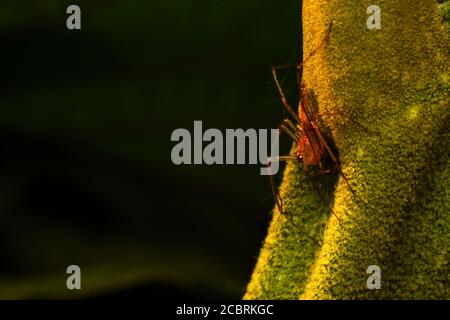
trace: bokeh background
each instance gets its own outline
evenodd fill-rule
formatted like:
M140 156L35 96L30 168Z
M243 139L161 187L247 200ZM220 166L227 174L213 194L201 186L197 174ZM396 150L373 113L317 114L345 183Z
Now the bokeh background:
M172 131L177 128L193 129L193 120L202 120L205 128L276 128L284 115L270 74L270 65L294 62L300 58L301 33L300 0L202 0L188 1L146 0L122 1L5 0L0 3L0 298L241 298L251 274L269 222L273 202L267 178L259 175L259 165L211 166L174 166L170 159ZM82 31L69 31L66 27L66 7L71 4L80 5L82 12ZM69 291L66 287L66 267L72 264L80 265L82 272L82 291ZM296 87L286 84L294 100Z

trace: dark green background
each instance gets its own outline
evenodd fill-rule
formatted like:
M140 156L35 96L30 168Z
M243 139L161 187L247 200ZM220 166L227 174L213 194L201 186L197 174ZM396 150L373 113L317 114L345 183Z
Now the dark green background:
M269 65L296 61L300 57L301 1L233 0L72 1L51 0L33 1L11 0L0 3L1 76L0 97L0 298L150 297L239 298L243 295L268 224L273 203L267 178L259 175L259 166L174 166L170 159L172 131L177 128L192 129L194 120L202 120L205 128L276 128L283 115L271 77ZM75 292L66 289L66 267L71 264L81 265L83 290ZM82 31L69 31L66 27L66 7L77 3L82 9Z

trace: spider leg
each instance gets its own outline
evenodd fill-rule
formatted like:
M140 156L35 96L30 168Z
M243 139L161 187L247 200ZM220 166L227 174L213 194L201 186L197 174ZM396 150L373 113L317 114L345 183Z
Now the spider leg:
M334 115L338 115L343 118L350 121L352 123L363 131L367 133L375 133L369 129L365 126L352 119L352 118L345 115L340 112L336 111L326 111L324 112L320 112L316 113L313 115L313 119L316 120L319 116ZM376 132L374 132L378 134L380 133Z
M296 66L297 70L297 79L299 87L300 87L302 78L302 71L303 67L308 60L328 41L331 33L332 26L332 22L330 22L329 27L327 33L325 37L317 47L300 63Z
M283 124L291 129L291 131L293 131L297 137L298 138L302 137L301 136L301 132L302 132L299 127L295 126L293 122L288 118L287 118L283 120L282 124Z
M332 26L332 22L330 22L329 28L326 36L318 46L309 54L307 58L300 63L296 65L287 65L276 67L278 66L272 66L272 74L277 88L281 97L282 102L288 112L295 121L299 124L301 124L301 121L296 112L292 108L287 101L286 97L282 89L278 79L278 70L288 69L292 68L296 68L297 70L298 83L300 87L301 81L301 71L305 63L329 40Z
M364 204L368 204L360 198L353 189L350 184L347 177L346 176L342 170L340 163L336 156L329 146L315 122L313 122L313 126L319 138L327 150L334 163L335 163L338 169L339 173L343 178L347 186L351 192L357 200L364 203Z
M350 184L347 177L343 172L339 161L337 157L327 142L318 126L316 120L312 119L313 117L310 104L309 99L306 93L303 93L301 99L303 102L302 107L305 113L304 113L308 120L321 143L325 148L338 169L339 173L343 178L347 186L355 198L362 203L368 204L360 198L353 189ZM309 130L305 130L306 133Z
M337 163L338 161L337 157L336 156L329 145L328 144L323 136L323 135L319 128L318 127L316 122L315 121L311 121L312 126L314 129L314 130L320 141L326 149L330 156L333 162Z
M367 202L366 202L358 196L354 190L351 186L349 182L347 177L346 176L343 172L339 162L336 162L336 163L339 173L343 178L347 186L353 195L358 201L364 203L366 206L367 204Z
M281 97L282 102L284 106L293 119L295 120L297 124L301 124L302 122L296 113L287 101L286 97L278 79L278 70L286 69L295 68L297 69L298 77L298 81L299 87L301 82L301 71L305 63L325 44L329 39L332 27L332 22L330 22L327 34L318 46L309 54L307 58L300 63L296 65L274 66L272 66L272 74L277 88Z
M314 242L314 243L320 247L322 244L321 242L310 235L302 228L295 223L292 218L290 218L288 214L284 211L282 203L282 199L279 193L272 175L268 175L270 182L273 195L275 199L275 202L279 212L283 216L297 229L304 235ZM269 165L271 161L298 161L298 158L294 156L281 156L277 157L269 158Z
M300 137L297 132L292 131L292 129L287 126L283 123L279 126L279 130L285 133L297 144Z
M274 79L276 86L281 97L281 102L282 100L283 105L289 114L295 121L298 125L302 123L300 119L297 114L290 105L287 100L284 92L279 82L278 78L277 67L273 66L272 67L272 75Z
M274 67L278 70L289 69L296 69L299 73L302 69L304 64L326 43L329 39L332 27L332 22L330 22L329 27L327 33L325 37L317 47L300 63L298 64L291 64Z
M310 183L313 187L326 207L329 207L330 212L338 219L339 223L343 222L342 221L342 220L335 212L329 203L328 205L324 197L315 183L309 174L306 174Z

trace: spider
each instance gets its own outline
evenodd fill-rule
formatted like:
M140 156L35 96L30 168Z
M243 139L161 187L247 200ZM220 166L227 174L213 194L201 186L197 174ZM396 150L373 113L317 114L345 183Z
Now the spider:
M326 113L314 113L312 107L308 94L306 86L302 81L302 66L328 41L331 32L332 24L330 24L327 35L317 48L313 50L305 60L297 65L291 66L272 67L272 74L283 105L289 116L283 120L278 129L293 140L297 147L294 155L289 155L270 158L269 161L292 161L301 162L305 173L323 202L326 204L325 199L309 175L310 167L316 167L318 173L324 175L330 175L337 169L345 181L348 187L356 198L356 195L349 183L347 178L343 173L337 156L328 143L319 127L318 122L319 117ZM292 67L296 68L300 99L299 98L298 115L290 105L287 99L278 79L278 71L282 69L287 69ZM274 196L277 207L280 213L286 215L283 209L281 196L278 194L273 177L269 175L272 192ZM312 237L302 229L295 225L303 233L315 242L319 244L321 243ZM334 166L328 166L324 159L327 154ZM330 208L332 214L341 222L341 218Z

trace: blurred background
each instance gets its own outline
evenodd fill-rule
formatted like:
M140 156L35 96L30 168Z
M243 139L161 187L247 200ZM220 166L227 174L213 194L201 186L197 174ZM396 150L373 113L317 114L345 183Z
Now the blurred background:
M179 127L193 131L193 120L203 120L203 128L276 128L284 114L271 78L270 65L292 63L301 57L301 2L297 0L200 0L190 1L142 0L126 1L4 0L0 5L0 273L0 298L241 298L251 274L269 222L273 201L267 177L259 176L259 165L197 166L174 166L170 159L172 131ZM66 27L66 8L72 4L80 5L82 14L82 30L70 32ZM73 264L81 266L82 290L69 291L66 287L66 267ZM294 99L295 85L286 85Z

